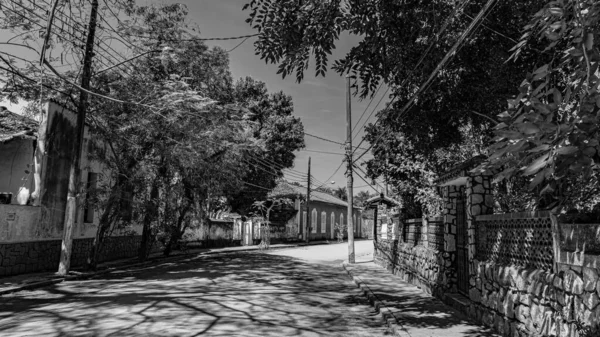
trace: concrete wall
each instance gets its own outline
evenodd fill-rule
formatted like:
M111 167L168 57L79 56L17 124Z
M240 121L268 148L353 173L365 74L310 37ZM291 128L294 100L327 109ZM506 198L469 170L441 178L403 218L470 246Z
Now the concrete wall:
M32 192L34 181L33 177L34 151L35 141L30 139L14 139L4 143L0 143L0 192L5 192L12 193L11 204L19 204L17 198L19 193L23 188L26 195ZM23 201L27 202L26 197Z

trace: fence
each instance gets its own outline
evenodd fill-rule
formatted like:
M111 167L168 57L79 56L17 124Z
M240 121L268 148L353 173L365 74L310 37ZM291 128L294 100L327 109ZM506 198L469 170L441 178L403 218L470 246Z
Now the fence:
M553 263L553 241L551 221L549 212L523 212L519 213L486 215L476 217L476 234L477 256L479 260L505 265L513 265L523 267L530 267L545 270L551 270Z
M386 235L375 241L375 262L399 276L406 282L411 283L451 304L476 321L492 327L507 336L551 335L570 336L581 336L582 327L598 327L600 323L600 276L600 224L579 224L561 223L559 219L548 212L523 212L519 213L470 216L465 222L458 221L455 213L448 213L444 218L410 219L400 222L400 236ZM465 245L463 255L468 268L458 268L458 248L456 237L462 232L465 236Z

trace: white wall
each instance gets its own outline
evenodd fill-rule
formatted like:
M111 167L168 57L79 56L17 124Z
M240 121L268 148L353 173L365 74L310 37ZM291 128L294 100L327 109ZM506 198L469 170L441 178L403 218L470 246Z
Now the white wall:
M33 179L34 149L34 140L30 139L14 139L5 143L0 143L0 192L9 192L13 194L11 204L18 204L17 199L18 194L21 188L27 189L31 194L34 178Z

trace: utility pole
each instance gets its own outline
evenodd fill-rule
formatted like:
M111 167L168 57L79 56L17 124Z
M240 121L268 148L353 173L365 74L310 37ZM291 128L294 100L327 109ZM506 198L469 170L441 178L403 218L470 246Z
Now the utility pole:
M305 235L306 235L305 240L308 245L309 241L309 237L311 230L311 224L310 203L311 181L311 157L309 157L308 162L308 176L307 180L306 207L306 214L307 214L306 218Z
M347 165L347 176L348 206L347 210L348 236L348 260L351 264L355 263L354 237L353 214L353 175L352 144L352 134L351 111L351 106L350 77L346 76L347 91L346 96L347 100L346 105L347 129L346 155Z
M87 91L90 87L94 43L97 20L98 8L98 0L92 0L85 51L82 73L80 96L78 104L76 120L76 133L73 140L72 155L70 166L67 202L65 212L65 216L60 260L58 272L59 275L67 275L69 271L72 251L72 243L74 227L77 220L77 208L79 203L80 193L79 186L81 173L80 166L83 143L85 122L88 103L88 95Z

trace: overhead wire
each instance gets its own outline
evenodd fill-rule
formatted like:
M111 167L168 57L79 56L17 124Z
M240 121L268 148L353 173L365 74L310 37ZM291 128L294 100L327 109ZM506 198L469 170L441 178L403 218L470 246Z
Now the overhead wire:
M427 79L403 106L398 113L398 117L401 117L412 105L418 96L428 88L432 81L437 75L437 74L445 65L451 57L455 55L462 43L478 24L484 15L489 12L489 10L495 2L495 0L488 0L488 1L463 33L458 39L452 47L438 64ZM371 143L369 150L388 132L384 130L379 135L375 141ZM368 151L365 151L354 160L354 163L361 158ZM398 97L395 94L391 102L392 102Z
M458 6L454 8L452 12L446 19L436 34L436 38L431 41L425 51L421 56L414 67L412 69L411 74L418 68L432 49L435 44L439 39L439 38L447 28L450 23L451 19L458 14L462 12L469 0L463 0ZM376 110L379 105L390 89L389 85L384 93L363 124L360 129L363 129L368 121ZM400 87L403 87L411 76L410 74L404 79L400 85ZM357 147L359 147L364 142L365 138L363 138ZM391 104L389 102L384 110L387 110ZM398 96L395 94L392 101ZM365 155L363 154L361 157Z

